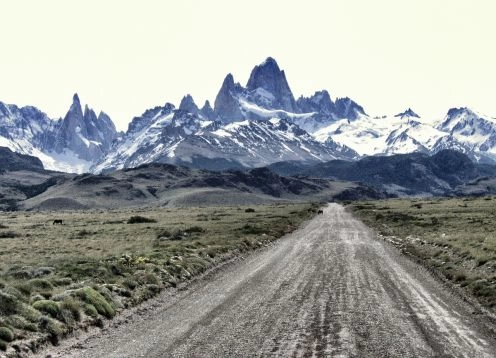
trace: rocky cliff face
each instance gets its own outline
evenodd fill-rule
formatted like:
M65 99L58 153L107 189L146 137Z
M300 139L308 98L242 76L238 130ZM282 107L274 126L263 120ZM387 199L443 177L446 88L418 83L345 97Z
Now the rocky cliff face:
M250 76L246 87L247 93L247 98L258 105L268 109L281 109L288 112L298 113L298 109L293 95L291 91L284 72L279 67L277 63L273 58L269 57L262 63L253 69Z
M94 111L86 105L83 113L79 98L76 93L73 97L73 102L69 110L66 115L62 120L56 131L55 143L53 150L58 153L63 153L67 151L73 152L81 159L92 162L100 159L108 150L112 142L117 136L117 132L115 126L108 116L102 112L97 117Z

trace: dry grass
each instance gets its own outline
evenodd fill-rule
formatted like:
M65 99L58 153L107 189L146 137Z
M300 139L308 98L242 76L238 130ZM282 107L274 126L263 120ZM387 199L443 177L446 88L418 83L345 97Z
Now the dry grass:
M375 228L381 236L398 247L404 252L421 260L425 264L438 272L455 285L460 286L487 308L496 309L496 198L485 197L481 198L431 199L419 200L398 199L383 201L352 203L349 207L368 225Z
M67 332L87 323L101 324L102 318L110 318L120 309L135 305L155 295L163 289L176 284L202 272L217 262L238 253L259 247L293 230L315 213L313 204L284 204L280 205L251 205L249 210L245 207L232 207L172 209L158 209L32 213L28 212L1 213L0 222L8 228L0 230L10 232L0 239L0 329L13 331L14 340L34 334L44 333L55 342ZM147 218L130 225L127 221L134 216ZM53 224L54 220L62 220L63 224ZM2 345L10 344L4 338Z

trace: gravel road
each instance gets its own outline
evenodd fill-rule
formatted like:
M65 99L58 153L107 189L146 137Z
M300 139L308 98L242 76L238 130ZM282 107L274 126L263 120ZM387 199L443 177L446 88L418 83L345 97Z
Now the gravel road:
M301 229L278 241L268 249L254 254L213 274L207 279L199 281L171 295L163 294L153 309L131 316L128 323L76 341L68 341L51 352L45 351L39 356L66 357L274 357L496 357L496 341L478 322L478 317L468 305L453 295L424 269L401 255L385 243L374 239L371 231L337 204L331 204L324 212Z

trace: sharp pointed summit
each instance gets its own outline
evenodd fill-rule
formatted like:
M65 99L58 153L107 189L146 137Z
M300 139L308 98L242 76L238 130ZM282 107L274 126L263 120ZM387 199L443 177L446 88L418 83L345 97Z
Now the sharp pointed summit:
M190 113L197 114L199 111L199 109L195 102L190 94L186 94L188 95L184 96L180 104L179 109Z
M218 93L214 103L214 109L216 114L220 117L222 121L229 122L243 119L244 118L239 106L238 95L242 93L243 89L239 83L235 83L233 77L230 72L225 78L221 87Z
M266 106L272 109L281 109L290 112L297 112L297 107L296 102L287 81L284 71L280 69L277 63L272 57L268 57L265 61L255 67L252 71L246 87L249 92L252 100L259 105Z
M410 108L407 109L407 110L403 112L396 115L394 116L397 117L403 118L412 117L419 118L421 117Z
M200 110L203 116L210 120L214 120L216 117L216 115L208 100L206 100L204 105Z

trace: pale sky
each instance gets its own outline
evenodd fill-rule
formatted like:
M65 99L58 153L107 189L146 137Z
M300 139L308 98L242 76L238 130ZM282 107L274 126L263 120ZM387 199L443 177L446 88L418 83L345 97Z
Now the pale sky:
M0 0L0 35L0 101L22 105L35 105L53 118L64 116L76 91L82 102L109 114L119 129L125 130L130 120L148 108L170 102L178 105L183 95L190 93L200 107L207 98L212 104L226 74L230 72L244 86L252 68L269 56L274 57L285 72L295 97L313 94L316 90L327 89L333 98L347 96L359 102L370 115L395 114L409 107L424 117L443 117L450 107L467 106L496 118L496 1L490 0L307 0L303 1L255 0L246 1L226 0L135 1L99 0L74 1L70 0Z

